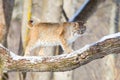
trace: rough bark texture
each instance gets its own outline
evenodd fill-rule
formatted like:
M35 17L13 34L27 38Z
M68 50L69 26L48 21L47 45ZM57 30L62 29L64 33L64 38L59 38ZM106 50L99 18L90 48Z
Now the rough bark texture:
M35 72L33 71L43 72L60 71L66 71L74 69L86 64L93 60L104 57L105 56L109 54L113 54L112 53L116 54L120 53L120 33L116 33L118 34L110 35L113 37L108 37L97 42L88 46L86 46L83 48L77 51L75 51L70 54L66 54L57 56L41 57L24 57L18 56L11 52L7 49L1 45L0 46L0 64L1 64L0 68L4 71L26 71L26 72L30 71Z

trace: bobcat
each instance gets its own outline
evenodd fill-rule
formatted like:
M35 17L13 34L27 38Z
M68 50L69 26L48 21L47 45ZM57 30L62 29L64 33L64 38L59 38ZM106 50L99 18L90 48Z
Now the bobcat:
M31 51L37 47L42 46L52 46L61 45L61 46L64 51L64 52L68 53L72 52L72 51L71 47L70 49L68 45L73 42L79 37L86 31L86 25L85 27L83 22L70 22L54 23L41 23L43 22L33 24L33 22L31 19L28 23L28 28L30 29L29 38L28 44L25 51L25 55L26 55L30 54L30 50Z

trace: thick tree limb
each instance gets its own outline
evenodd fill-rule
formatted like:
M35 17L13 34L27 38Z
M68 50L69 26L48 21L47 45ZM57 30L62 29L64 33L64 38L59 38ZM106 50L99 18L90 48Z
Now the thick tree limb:
M20 56L16 55L12 52L7 49L1 45L0 46L0 68L4 71L36 71L40 72L44 71L42 72L51 71L65 71L74 69L88 63L93 60L98 59L112 53L116 54L120 53L120 32L118 33L107 36L103 38L99 41L93 44L88 45L84 47L83 48L73 52L70 54L65 54L56 56L42 57L31 56L25 57Z

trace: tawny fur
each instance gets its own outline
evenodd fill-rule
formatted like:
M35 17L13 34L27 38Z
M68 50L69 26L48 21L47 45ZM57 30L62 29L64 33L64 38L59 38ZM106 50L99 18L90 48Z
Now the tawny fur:
M31 20L30 22L29 20L28 25L30 29L29 37L29 41L28 44L26 48L25 55L29 55L30 54L30 50L31 51L37 47L42 46L52 46L61 45L61 46L66 53L70 53L72 50L68 45L73 42L80 36L85 32L86 28L84 25L84 23L80 22L82 23L75 22L71 22L55 23L38 23L33 25Z

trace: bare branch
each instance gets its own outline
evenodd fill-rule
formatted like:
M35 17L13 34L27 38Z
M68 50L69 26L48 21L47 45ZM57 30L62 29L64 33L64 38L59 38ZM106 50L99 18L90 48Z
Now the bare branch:
M65 19L67 21L70 19L68 18L64 9L62 9L62 12Z
M84 47L83 48L73 52L70 54L65 54L56 56L52 56L44 57L46 56L41 57L33 56L24 57L16 55L12 52L7 49L1 45L0 46L0 68L4 71L35 71L41 72L52 71L64 71L71 70L86 64L93 60L98 59L112 53L116 54L120 53L120 31L119 33L113 34L110 35L103 38L99 41L93 44L88 45Z
M81 21L86 22L89 17L96 11L99 4L105 1L106 0L85 0L84 4L83 4L73 16L69 21L70 22L77 21Z

